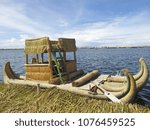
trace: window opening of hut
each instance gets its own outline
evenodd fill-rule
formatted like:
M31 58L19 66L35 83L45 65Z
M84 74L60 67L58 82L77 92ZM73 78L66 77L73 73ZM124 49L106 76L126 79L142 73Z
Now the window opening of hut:
M48 53L43 53L43 62L44 64L48 64ZM42 55L41 54L41 56L42 56Z
M74 57L74 53L72 52L66 52L66 61L75 60Z

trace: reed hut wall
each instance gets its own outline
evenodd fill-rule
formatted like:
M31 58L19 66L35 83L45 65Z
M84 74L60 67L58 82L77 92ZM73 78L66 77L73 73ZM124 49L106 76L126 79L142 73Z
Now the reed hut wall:
M51 75L51 71L52 71L48 65L44 66L40 65L42 66L27 66L25 67L26 71L26 79L31 79L35 80L48 81L52 78Z

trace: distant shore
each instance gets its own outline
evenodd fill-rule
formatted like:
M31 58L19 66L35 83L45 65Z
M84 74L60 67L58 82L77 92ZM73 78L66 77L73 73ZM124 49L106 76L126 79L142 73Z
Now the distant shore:
M109 47L105 46L107 47L76 47L79 49L101 49L105 48L106 49L111 49L124 48L150 48L150 46L119 46L115 47L117 46L113 47L111 47L107 46ZM3 48L5 49L0 49L1 50L24 50L24 48Z
M150 48L150 46L121 46L115 47L111 47L107 46L109 47L77 47L80 49L102 49L100 48L104 49L103 48L110 49L113 48L111 49L115 48L113 49L122 48Z
M10 48L8 49L0 49L1 50L25 50L22 48Z

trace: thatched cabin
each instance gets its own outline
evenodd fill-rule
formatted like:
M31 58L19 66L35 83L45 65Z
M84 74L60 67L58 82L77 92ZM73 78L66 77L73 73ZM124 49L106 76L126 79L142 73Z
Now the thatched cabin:
M76 72L77 70L76 53L77 47L76 49L75 39L61 38L58 39L58 41L52 41L47 37L42 37L44 38L33 39L29 39L25 41L25 48L26 62L25 66L26 74L26 79L31 80L49 81L51 83L63 83L70 80L70 74ZM70 57L70 53L72 55L71 59L67 57L68 55L68 53Z

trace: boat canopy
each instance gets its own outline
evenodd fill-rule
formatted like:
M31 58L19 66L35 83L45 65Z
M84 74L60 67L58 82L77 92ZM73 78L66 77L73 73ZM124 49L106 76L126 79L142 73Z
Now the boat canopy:
M75 42L75 39L61 38L58 39L58 41L53 41L49 40L49 37L41 37L43 38L33 39L27 39L25 42L25 54L31 54L46 53L48 49L48 46L51 46L51 49L57 49L58 46L61 50L61 51L68 52L76 51L77 50Z

